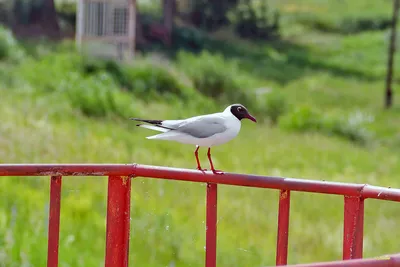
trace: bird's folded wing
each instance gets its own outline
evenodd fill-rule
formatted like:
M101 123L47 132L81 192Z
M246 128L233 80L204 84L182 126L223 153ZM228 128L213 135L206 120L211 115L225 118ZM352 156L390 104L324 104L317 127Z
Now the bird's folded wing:
M209 117L205 116L203 117L199 117L194 120L186 121L177 126L175 130L181 132L188 134L197 138L206 138L214 135L218 133L221 133L227 130L224 119L220 117L216 116Z

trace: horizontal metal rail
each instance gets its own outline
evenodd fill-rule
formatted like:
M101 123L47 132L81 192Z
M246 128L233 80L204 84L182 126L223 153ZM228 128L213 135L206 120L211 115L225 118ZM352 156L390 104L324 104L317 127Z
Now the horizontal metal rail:
M316 267L335 266L383 266L400 267L398 256L394 256L385 261L373 259L359 260L352 260L362 258L363 246L364 202L369 198L400 202L400 190L396 189L359 184L333 182L290 178L228 173L221 175L215 175L211 172L135 164L0 164L0 176L51 176L48 251L48 267L58 266L59 226L60 216L61 186L62 176L108 176L107 224L106 235L106 252L105 267L128 266L129 243L131 178L136 177L154 178L185 181L207 183L206 208L206 242L205 267L216 267L217 209L217 184L276 189L280 190L276 258L276 265L287 265L288 252L289 222L290 206L290 195L291 191L340 195L344 196L344 218L343 257L346 261L300 265L292 266L312 266Z
M395 255L390 255L377 258L349 260L344 262L342 261L325 262L308 264L303 264L287 265L287 267L379 267L395 267L400 266L400 254L393 254Z
M0 176L102 176L126 176L133 177L138 176L143 177L196 182L211 183L252 187L265 188L318 193L343 195L386 200L396 201L400 202L400 189L395 189L362 184L344 183L324 181L300 179L242 174L230 173L225 172L225 175L215 175L210 172L201 172L197 170L193 170L155 166L136 164L0 164Z

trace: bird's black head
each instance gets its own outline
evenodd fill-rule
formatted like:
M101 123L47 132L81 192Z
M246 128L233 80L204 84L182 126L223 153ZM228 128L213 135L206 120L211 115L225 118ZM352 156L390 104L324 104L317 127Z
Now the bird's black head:
M243 105L239 104L238 104L231 105L230 110L230 112L239 120L241 120L245 118L249 119L255 122L256 122L255 116L254 118Z

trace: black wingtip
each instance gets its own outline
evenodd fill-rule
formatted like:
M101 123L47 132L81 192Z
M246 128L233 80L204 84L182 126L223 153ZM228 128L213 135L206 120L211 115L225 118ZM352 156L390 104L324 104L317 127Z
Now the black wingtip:
M162 124L162 120L156 120L144 119L134 118L130 118L130 120L133 120L147 123L155 125L160 125Z

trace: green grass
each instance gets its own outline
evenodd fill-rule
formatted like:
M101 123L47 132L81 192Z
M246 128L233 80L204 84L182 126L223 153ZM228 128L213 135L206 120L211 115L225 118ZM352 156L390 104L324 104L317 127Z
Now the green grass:
M269 124L263 109L257 110L258 125L244 120L240 135L228 144L213 149L214 164L220 169L234 172L371 184L399 188L400 158L400 116L398 81L395 85L395 106L390 110L383 110L383 96L386 43L387 32L365 32L348 36L335 34L319 33L312 30L275 45L257 44L237 41L225 50L216 50L230 60L241 58L235 72L224 71L224 80L233 75L250 95L258 87L266 87L284 98L289 107L282 119L293 114L297 108L310 107L323 117L336 118L348 118L359 114L370 119L362 125L372 134L372 139L364 146L342 137L313 129L300 132ZM106 81L94 80L95 75L65 83L73 74L81 75L81 60L60 52L54 57L41 49L41 54L17 64L12 61L0 62L0 122L0 163L137 163L189 168L196 167L192 147L179 144L144 139L153 132L137 128L126 117L131 116L173 118L189 116L224 109L227 102L214 102L199 95L201 101L194 106L178 98L172 98L170 105L160 100L152 101L140 95L121 89L115 96L117 106L127 108L99 117L87 116L82 108L85 103L72 101L64 91L72 87L84 99L97 90L119 88L121 80L110 71ZM134 178L132 187L130 266L203 266L205 237L205 185L201 184ZM220 186L218 213L218 266L273 266L275 255L278 197L277 191L226 186ZM47 248L48 178L28 177L3 177L0 181L0 266L45 266ZM60 247L60 266L103 266L105 247L105 224L107 181L105 177L66 177L63 181ZM343 197L298 193L292 194L289 255L289 263L299 263L341 259L341 246L343 231ZM366 200L364 255L370 257L400 251L393 231L399 218L397 203ZM170 67L183 73L179 76L200 77L201 73L187 71L176 61ZM158 81L144 76L141 80L145 85L158 88ZM304 0L303 8L312 5L322 8L335 1L326 1L324 5ZM208 167L205 149L200 149L203 166ZM386 12L386 4L375 8L377 14ZM350 5L361 14L365 11L354 2ZM110 110L103 97L93 103L103 103L106 110ZM131 98L131 105L125 104L128 93ZM187 69L194 59L186 58ZM397 54L396 66L400 65L400 58ZM298 2L285 2L299 7Z
M273 0L269 1L273 7L278 9L282 15L282 22L284 34L301 34L312 29L316 29L325 32L333 32L347 34L356 33L368 29L378 29L382 26L387 28L392 12L393 1L389 0L377 1L345 1L313 0L303 0L295 1L291 0L283 1Z

